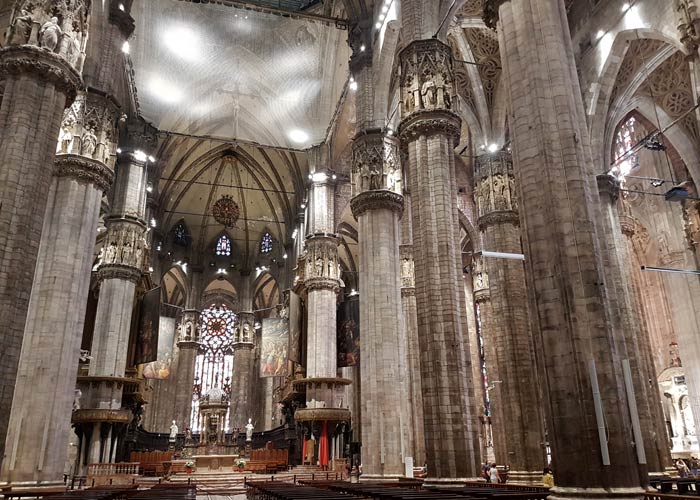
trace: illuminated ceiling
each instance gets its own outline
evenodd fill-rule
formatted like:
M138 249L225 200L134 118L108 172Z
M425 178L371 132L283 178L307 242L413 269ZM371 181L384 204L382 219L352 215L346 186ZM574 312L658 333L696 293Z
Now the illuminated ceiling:
M137 27L129 47L140 114L162 131L248 141L263 145L301 149L323 142L347 81L349 50L346 42L347 32L323 22L306 19L296 19L211 3L201 4L171 0L135 0L132 11Z

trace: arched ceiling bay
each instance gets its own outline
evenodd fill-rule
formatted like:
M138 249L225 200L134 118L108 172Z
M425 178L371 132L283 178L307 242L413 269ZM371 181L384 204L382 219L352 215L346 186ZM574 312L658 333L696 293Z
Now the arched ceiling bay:
M162 131L199 136L205 135L279 147L304 148L323 142L348 78L348 58L347 31L325 22L303 18L293 18L234 7L223 2L199 3L175 0L135 0L131 13L137 22L130 48L134 83L139 113Z
M158 155L162 168L158 189L158 207L164 232L168 232L180 221L184 221L190 232L193 255L209 255L217 237L224 232L232 239L234 254L245 264L250 264L257 254L262 234L269 232L277 244L283 244L290 239L294 222L305 193L305 183L308 173L306 153L295 152L245 145L232 145L188 138L170 137L162 143ZM214 203L224 195L230 195L240 208L239 219L234 228L226 228L213 218L212 209Z

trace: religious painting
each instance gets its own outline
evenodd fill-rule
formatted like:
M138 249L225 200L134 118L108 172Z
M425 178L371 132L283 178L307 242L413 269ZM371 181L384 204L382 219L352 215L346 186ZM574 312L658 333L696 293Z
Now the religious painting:
M268 318L263 320L262 327L262 337L260 363L260 377L266 377L285 376L286 374L288 348L289 344L289 326L288 319L280 318Z
M152 362L157 359L159 323L160 317L161 288L157 287L145 293L141 301L137 335L137 340L135 358L135 364L140 364Z
M301 300L299 295L292 291L289 291L289 360L290 360L296 363L301 363L301 346L302 320Z
M359 302L359 297L349 297L338 306L337 319L337 350L338 354L337 367L343 367L359 365L360 359Z
M171 372L171 368L176 327L176 322L175 318L161 316L159 319L158 338L157 357L155 361L145 364L143 368L143 374L144 378L155 379L164 379L168 378Z

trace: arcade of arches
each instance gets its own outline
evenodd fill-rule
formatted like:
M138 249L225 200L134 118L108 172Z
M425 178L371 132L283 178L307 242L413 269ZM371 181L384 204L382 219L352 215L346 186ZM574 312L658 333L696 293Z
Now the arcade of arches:
M483 461L507 467L509 482L538 483L546 466L555 469L555 497L641 498L651 475L669 473L676 458L700 457L700 200L695 184L700 181L700 14L696 0L156 0L7 0L0 3L0 286L0 484L52 484L86 472L91 464L129 461L132 451L162 450L191 461L209 455L246 457L269 441L287 450L290 465L340 466L362 464L361 480L400 478L421 471L427 485L452 485L480 477Z

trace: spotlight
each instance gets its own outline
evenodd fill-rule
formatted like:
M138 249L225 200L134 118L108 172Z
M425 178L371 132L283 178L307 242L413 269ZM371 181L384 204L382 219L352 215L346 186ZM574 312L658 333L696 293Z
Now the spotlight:
M153 217L150 221L150 224L152 228L155 228L157 225L156 219L154 218Z
M118 7L120 11L124 12L125 11L125 7L123 3L119 3Z
M287 259L288 257L287 253L286 253L283 255L283 259Z
M366 50L366 47L363 43L360 48L360 51L363 52Z
M498 145L494 143L493 143L488 146L488 150L490 153L494 153L498 151Z
M123 53L128 54L130 53L130 46L128 41L125 41L122 46L122 49L121 49Z
M601 30L599 30L596 35L596 40L600 40L605 34L605 32Z
M377 30L378 29L381 29L382 25L382 23L381 22L377 22L375 26Z
M350 90L355 91L357 90L358 86L357 82L353 81L351 81L349 85Z
M630 4L628 3L624 3L622 7L622 11L625 12L630 9Z
M666 151L666 146L659 141L658 136L653 136L648 138L644 139L643 144L644 147L652 151Z

